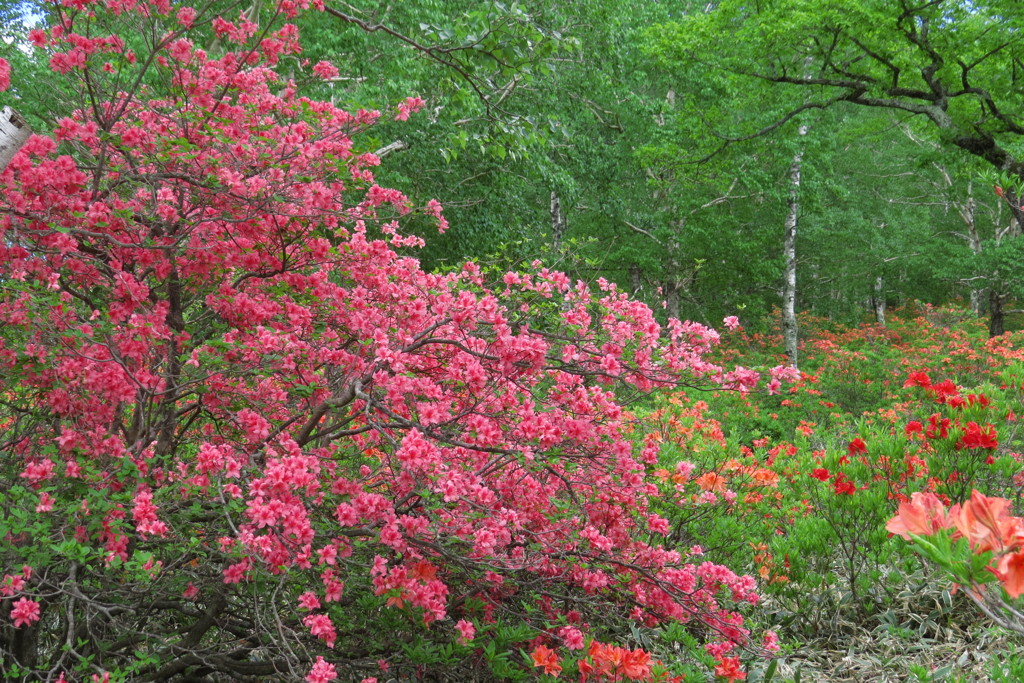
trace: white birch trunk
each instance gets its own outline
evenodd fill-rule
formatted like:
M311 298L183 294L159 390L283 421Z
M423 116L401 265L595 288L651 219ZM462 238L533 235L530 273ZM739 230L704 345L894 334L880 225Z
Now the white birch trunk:
M886 322L885 317L886 311L886 307L884 287L884 277L880 275L875 278L873 297L873 304L876 323L885 328Z
M563 247L563 242L567 227L566 220L561 208L560 199L556 191L550 192L550 213L552 229L552 247L557 259L561 255Z
M31 135L32 131L25 119L12 109L5 106L0 113L0 172L6 167L20 148L21 148Z
M969 247L975 256L979 256L983 249L981 239L977 229L976 214L976 204L973 194L973 183L968 183L968 198L960 209L960 213L966 227L966 234ZM976 317L980 316L983 289L976 285L976 275L971 279L970 290L970 303L972 314Z
M785 264L782 309L782 328L785 351L792 366L798 367L798 329L795 306L797 287L796 260L796 242L799 214L799 196L803 150L803 143L801 142L790 166L790 187L788 211L785 222L784 253ZM801 138L808 134L808 125L801 125L798 130Z

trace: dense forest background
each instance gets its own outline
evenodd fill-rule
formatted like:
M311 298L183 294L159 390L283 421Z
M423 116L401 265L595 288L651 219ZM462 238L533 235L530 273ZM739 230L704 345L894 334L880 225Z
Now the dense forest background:
M528 2L409 0L341 5L300 19L306 59L329 60L342 70L332 81L300 84L312 97L328 97L343 107L382 109L411 94L427 101L427 115L377 127L373 151L389 158L380 179L412 196L442 201L453 229L418 254L428 269L444 269L471 258L505 267L536 259L588 281L606 277L671 315L712 323L737 312L750 325L781 308L790 290L794 307L841 321L884 315L884 307L916 299L936 304L961 300L978 314L990 316L993 334L1005 329L1021 284L1016 203L1022 66L1021 13L1013 2L798 0L770 3L672 1L631 3L591 0ZM4 53L20 69L37 68L40 77L19 91L19 110L41 128L68 111L45 64L32 65L25 36L37 17L10 1L3 13ZM787 291L787 262L798 275ZM259 3L240 10L258 16Z

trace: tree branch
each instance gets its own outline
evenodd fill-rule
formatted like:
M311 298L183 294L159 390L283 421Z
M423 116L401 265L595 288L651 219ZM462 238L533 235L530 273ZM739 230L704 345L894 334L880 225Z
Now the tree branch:
M412 47L434 61L450 69L459 75L474 91L489 113L495 106L480 88L473 76L460 65L444 56L452 51L437 46L425 45L410 37L383 24L373 24L329 6L325 6L324 11L328 14L360 28L368 33L381 32L387 34Z

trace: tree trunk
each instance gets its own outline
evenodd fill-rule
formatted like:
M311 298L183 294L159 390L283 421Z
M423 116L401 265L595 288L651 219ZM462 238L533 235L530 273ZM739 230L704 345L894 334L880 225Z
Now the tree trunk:
M886 325L885 315L886 311L886 305L884 287L884 279L882 275L878 275L875 279L872 301L876 323L883 327Z
M990 310L989 311L989 331L990 337L995 337L1001 335L1005 332L1005 319L1004 304L1006 296L995 288L990 290L989 303Z
M991 275L991 285L989 289L989 331L990 337L995 337L1003 334L1006 330L1004 305L1010 297L1007 286L1003 281L1001 272L997 268ZM1011 205L1011 214L1009 224L1003 231L997 231L995 243L998 248L1004 239L1021 239L1022 224L1018 217L1018 211L1013 211L1015 207ZM1014 197L1013 202L1020 201Z
M643 286L642 273L638 264L630 264L629 270L629 274L631 290L634 297L640 297Z
M798 328L796 316L796 294L797 290L796 263L796 242L799 212L799 196L803 147L801 143L792 161L790 168L790 186L788 211L785 223L784 250L785 265L782 310L782 327L785 351L792 366L798 367ZM802 139L808 132L808 125L801 125L798 132Z
M669 318L681 319L681 294L689 288L689 278L682 273L682 262L679 243L673 235L666 249L666 264L667 272L663 287L663 292L667 313ZM681 234L685 226L685 219L672 222L675 235Z
M681 310L680 301L680 294L681 288L678 279L674 277L670 277L664 284L663 293L668 317L679 319Z
M981 239L977 228L976 213L976 203L973 196L973 182L969 182L967 191L969 197L960 209L961 216L967 228L966 234L969 247L974 255L976 264L983 248ZM972 314L976 317L980 316L983 288L976 286L977 273L972 275L970 287L970 303Z
M32 130L24 118L11 108L5 106L0 113L0 172L5 168L32 134Z
M557 192L552 191L550 197L551 197L550 210L552 229L552 245L556 258L561 256L566 228L566 220L561 208L560 201Z

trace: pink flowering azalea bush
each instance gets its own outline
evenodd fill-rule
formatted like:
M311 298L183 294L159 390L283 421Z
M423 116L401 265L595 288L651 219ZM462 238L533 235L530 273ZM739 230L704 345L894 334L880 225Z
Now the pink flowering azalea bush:
M718 336L703 326L673 321L663 330L648 308L602 282L598 292L540 267L490 286L473 263L450 275L427 274L408 253L422 241L401 231L401 218L420 212L447 227L437 201L419 208L400 192L374 183L375 155L359 152L360 134L382 116L405 120L424 104L410 97L389 114L344 110L301 96L298 85L274 70L283 58L291 74L302 58L296 28L286 21L310 3L281 0L257 23L249 14L217 16L206 6L78 0L51 7L51 26L33 31L32 44L60 75L76 105L49 135L34 135L0 176L0 345L3 505L0 515L0 673L78 680L348 680L422 677L432 667L454 668L487 659L496 675L525 675L531 667L495 655L534 643L581 661L627 625L685 624L692 634L723 653L749 641L737 604L757 602L753 580L664 544L665 522L649 508L657 446L640 446L618 392L645 392L686 379L745 386L758 381L749 371L726 371L702 359ZM631 672L648 677L647 655L631 649ZM317 63L308 77L331 78L333 66Z

